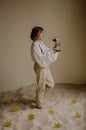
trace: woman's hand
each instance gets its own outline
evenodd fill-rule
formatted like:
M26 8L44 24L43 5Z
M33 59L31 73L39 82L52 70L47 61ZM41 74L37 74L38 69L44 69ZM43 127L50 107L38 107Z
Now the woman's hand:
M62 50L56 49L58 48L53 48L54 53L59 52Z

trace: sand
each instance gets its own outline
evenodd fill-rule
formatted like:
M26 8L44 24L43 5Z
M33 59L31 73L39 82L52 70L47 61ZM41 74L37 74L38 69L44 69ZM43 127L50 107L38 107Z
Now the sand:
M56 84L54 89L45 96L45 101L44 99L45 104L45 108L43 109L38 109L34 106L36 106L35 97L35 84L27 86L23 87L22 87L16 90L12 90L1 92L0 93L0 130L58 130L86 130L86 86L84 85L64 84Z

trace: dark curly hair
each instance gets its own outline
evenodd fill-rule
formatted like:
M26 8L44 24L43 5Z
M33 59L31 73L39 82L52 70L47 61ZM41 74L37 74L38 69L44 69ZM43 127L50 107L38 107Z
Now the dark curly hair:
M30 35L31 40L35 41L37 36L38 36L38 33L41 33L44 29L42 27L36 26L34 27L33 28Z

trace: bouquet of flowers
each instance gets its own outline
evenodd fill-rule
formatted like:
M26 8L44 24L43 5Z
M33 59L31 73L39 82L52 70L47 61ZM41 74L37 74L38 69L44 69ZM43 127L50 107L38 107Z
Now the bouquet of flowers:
M54 49L56 52L60 52L61 50L57 48L59 48L61 44L58 39L59 38L53 38L52 40L54 43L53 51Z

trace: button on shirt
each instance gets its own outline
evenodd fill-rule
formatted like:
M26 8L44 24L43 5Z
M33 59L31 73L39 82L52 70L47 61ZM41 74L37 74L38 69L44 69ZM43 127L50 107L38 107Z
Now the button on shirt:
M53 54L53 49L49 48L41 41L36 41L32 43L31 48L31 54L33 61L39 65L39 66L44 68L45 67L46 67L53 62L56 61L58 54L58 52L54 53Z

